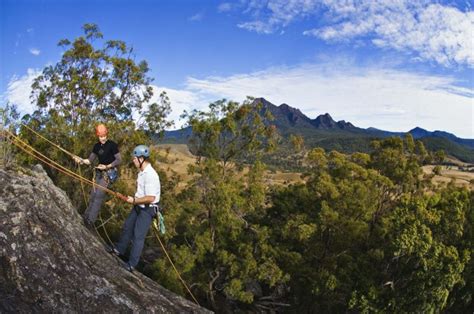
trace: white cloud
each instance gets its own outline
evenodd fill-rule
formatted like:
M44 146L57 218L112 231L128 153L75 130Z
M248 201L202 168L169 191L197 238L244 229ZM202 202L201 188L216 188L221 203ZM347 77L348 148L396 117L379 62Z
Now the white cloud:
M21 114L32 113L35 109L30 99L30 95L32 90L31 87L35 78L41 74L41 71L36 69L28 69L27 74L20 77L13 77L8 84L7 89L4 96L4 100L9 102L18 106L18 109Z
M173 129L179 129L184 125L186 121L180 119L181 114L186 110L188 112L194 109L204 109L209 102L206 98L200 95L189 90L181 90L158 86L152 85L154 94L149 103L158 102L159 100L159 95L164 91L166 92L170 100L171 106L171 112L168 118L168 120L174 121L174 125Z
M41 52L39 49L35 48L30 48L29 51L30 53L36 56L38 56Z
M444 66L463 65L474 67L473 39L474 19L474 13L468 6L464 12L455 7L432 2L427 0L415 1L407 0L393 1L389 0L381 1L362 0L355 3L351 1L325 0L271 0L257 5L252 1L248 2L246 11L253 16L253 20L238 24L239 27L265 34L272 33L286 26L295 21L311 17L317 27L303 32L304 35L314 36L327 41L345 41L356 38L366 39L371 43L379 47L391 48L400 51L414 53L420 60L434 61Z
M197 13L189 18L189 21L196 22L201 21L204 17L204 13L200 12L198 13Z
M273 30L272 26L261 21L253 21L255 22L251 22L241 23L237 25L240 28L242 28L250 31L254 31L260 34L270 34L274 31Z
M219 4L218 8L218 12L222 13L231 11L232 9L232 4L228 2L224 2L224 3Z
M410 73L401 71L351 67L337 67L334 62L321 65L306 65L290 68L285 67L268 69L269 70L227 77L211 77L203 79L188 78L186 90L194 92L198 99L215 100L225 97L233 100L242 101L248 95L265 98L277 105L285 103L298 108L311 118L327 112L336 119L349 121L363 128L372 127L395 131L407 131L416 126L432 130L438 129L450 132L463 137L474 138L474 114L473 93L471 89L457 87L454 79L450 78Z
M353 66L350 61L338 60L334 60L319 64L307 64L294 67L276 67L261 71L224 77L188 78L183 89L174 89L161 86L153 86L154 96L151 102L156 102L162 90L166 91L171 101L172 112L169 118L175 121L175 129L180 127L186 122L178 119L184 110L205 109L209 103L224 98L242 102L247 96L264 97L276 105L286 103L299 109L309 117L314 118L321 114L330 113L334 119L350 121L357 126L365 128L372 127L393 131L407 131L417 126L430 130L441 130L451 132L463 138L474 138L474 93L472 89L458 86L455 78L411 73L398 70ZM38 70L29 69L27 74L19 78L15 77L10 81L4 99L17 105L22 113L32 113L34 108L29 99L32 81L42 72Z
M302 18L314 14L319 5L319 1L309 0L277 0L261 1L251 0L247 2L247 7L244 11L245 13L249 13L254 17L254 21L239 23L238 27L259 33L269 34L282 27L286 26L294 20L298 18Z

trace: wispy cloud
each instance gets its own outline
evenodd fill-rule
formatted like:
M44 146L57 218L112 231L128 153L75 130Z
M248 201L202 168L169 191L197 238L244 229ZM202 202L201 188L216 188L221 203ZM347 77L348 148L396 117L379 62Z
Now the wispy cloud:
M38 56L41 52L39 49L35 48L30 48L29 51L30 53L36 56Z
M259 97L261 96L276 104L287 103L300 109L311 118L327 112L337 119L348 120L360 127L376 127L382 129L397 131L407 131L416 126L432 130L437 129L446 130L465 137L474 138L474 111L472 103L473 93L469 89L458 87L454 78L417 74L402 71L361 68L350 66L338 68L334 63L316 65L303 65L296 67L286 67L274 68L263 71L226 77L211 77L203 79L188 78L186 89L192 91L201 99L215 100L223 97L235 100L243 100L248 95Z
M395 1L388 0L378 1L365 0L359 1L315 0L269 0L265 2L248 1L246 12L252 15L252 20L240 23L238 27L257 32L267 34L279 31L293 22L307 18L315 24L314 28L304 31L304 35L313 36L331 42L346 41L357 38L373 44L378 47L390 48L400 51L412 53L421 60L428 61L434 61L444 66L463 65L474 67L473 41L474 13L468 5L463 11L455 7L428 0L414 1L407 0Z
M188 78L183 89L174 89L163 86L153 86L154 96L151 102L157 101L162 90L166 91L170 99L172 107L171 119L175 121L175 127L181 127L185 122L178 119L184 110L205 109L209 103L222 98L243 101L247 96L264 97L276 105L286 103L299 109L311 118L328 112L336 119L349 121L360 127L372 127L394 131L407 131L417 126L430 130L444 130L466 138L474 138L474 108L473 103L474 93L471 88L460 87L454 78L423 74L419 74L398 70L355 66L349 61L336 60L318 64L307 64L291 67L275 67L260 71L223 77ZM39 70L29 69L26 75L14 78L9 82L5 99L18 105L21 112L28 113L34 110L29 98L33 79L40 74Z
M236 25L240 28L245 29L250 31L254 31L260 34L270 34L274 32L274 27L271 25L263 21L254 21L250 22L247 22Z
M184 125L185 121L181 120L180 116L185 110L189 112L190 111L196 108L204 108L209 103L209 99L192 91L188 90L181 90L169 88L161 86L153 86L154 95L149 103L158 102L161 92L165 91L170 99L171 105L171 113L168 119L175 122L174 128L179 129Z
M34 112L34 106L31 102L30 98L31 90L31 86L35 78L41 74L40 70L29 68L26 74L20 77L16 76L12 78L8 84L6 92L4 96L4 100L9 102L18 106L19 112L23 114L30 113Z
M220 4L219 4L218 8L218 12L222 13L231 11L233 7L232 4L233 3L225 2Z
M204 14L203 12L199 12L192 16L188 19L189 21L196 22L200 21L204 18Z

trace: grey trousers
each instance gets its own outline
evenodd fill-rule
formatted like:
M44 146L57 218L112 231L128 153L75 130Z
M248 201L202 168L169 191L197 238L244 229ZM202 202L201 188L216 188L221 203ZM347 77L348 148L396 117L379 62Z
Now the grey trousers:
M117 243L116 247L120 254L124 255L131 240L132 244L129 259L129 265L134 267L138 264L142 251L146 237L154 215L154 208L136 208L139 206L135 206L131 211L124 224L119 242Z
M90 198L88 206L84 214L84 220L89 223L93 224L96 220L102 204L105 198L106 194L104 190L98 187L93 187L90 194ZM96 175L96 183L103 187L107 187L107 183L99 171Z

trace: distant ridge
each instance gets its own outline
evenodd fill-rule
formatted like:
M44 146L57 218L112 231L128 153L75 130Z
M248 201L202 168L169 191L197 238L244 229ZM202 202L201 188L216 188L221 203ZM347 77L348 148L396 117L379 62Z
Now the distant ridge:
M457 137L453 134L443 131L436 130L432 132L426 130L418 127L415 128L409 131L410 135L411 133L415 139L418 139L426 137L444 138L459 144L470 147L470 148L474 148L474 139L465 139Z
M275 125L282 138L288 138L290 134L297 134L303 136L307 147L322 147L327 150L336 150L348 153L358 151L365 152L370 151L370 142L376 138L397 137L403 137L409 133L416 139L422 140L429 150L444 150L448 153L466 162L474 162L474 139L463 139L445 131L438 131L430 132L417 126L408 132L391 132L371 127L366 129L360 128L345 120L335 121L329 113L322 114L313 119L309 118L298 109L285 103L277 106L263 98L255 98L253 105L261 104L261 114L268 110L275 119L270 123ZM160 143L186 143L192 134L191 126L180 130L166 131L163 139L155 140Z
M305 128L311 129L330 130L332 129L337 130L344 130L357 129L352 123L342 120L337 122L327 113L320 115L314 119L311 119L305 115L298 109L292 107L285 103L278 106L275 105L263 98L257 98L253 101L255 105L261 103L264 110L269 110L276 119L272 122L281 130Z

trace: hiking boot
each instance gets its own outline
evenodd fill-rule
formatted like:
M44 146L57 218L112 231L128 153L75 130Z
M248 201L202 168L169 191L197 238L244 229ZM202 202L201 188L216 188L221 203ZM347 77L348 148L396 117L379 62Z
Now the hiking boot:
M117 256L121 256L120 252L113 246L111 246L106 250L110 253Z
M130 272L133 272L134 271L134 267L133 267L128 263L126 263L124 267L124 268Z

